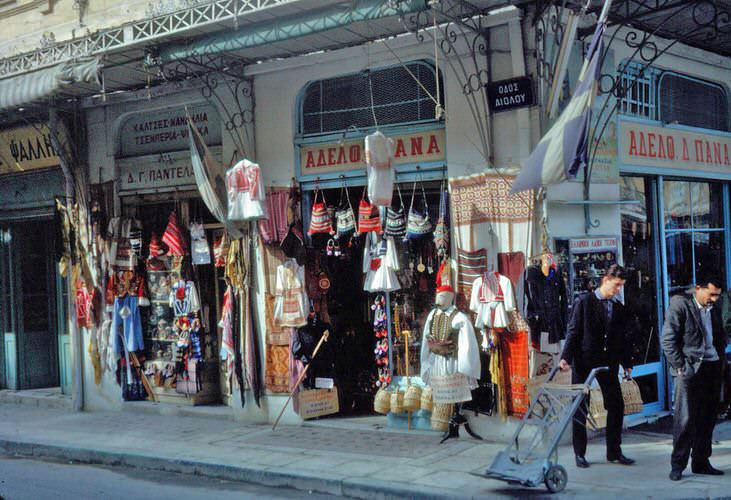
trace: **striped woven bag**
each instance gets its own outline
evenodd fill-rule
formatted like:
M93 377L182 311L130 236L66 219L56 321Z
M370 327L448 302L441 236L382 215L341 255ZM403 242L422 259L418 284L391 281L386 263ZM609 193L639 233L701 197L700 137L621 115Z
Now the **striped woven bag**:
M365 187L364 189L363 196L359 204L358 219L358 233L375 232L381 232L381 226L380 215L377 207L369 202L365 198Z
M321 233L334 234L334 231L332 227L331 218L327 208L324 196L319 190L316 190L314 197L310 225L308 232L309 235ZM318 194L321 194L322 201L321 202L317 202Z

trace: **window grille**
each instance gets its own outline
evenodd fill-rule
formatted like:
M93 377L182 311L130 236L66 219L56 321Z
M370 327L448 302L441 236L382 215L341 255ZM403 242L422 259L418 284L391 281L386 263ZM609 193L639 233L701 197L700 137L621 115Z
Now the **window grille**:
M653 68L646 68L642 71L644 65L631 61L620 75L620 83L623 94L620 99L619 112L622 114L636 116L653 120L657 120L657 98L656 94L657 84L657 71ZM620 70L625 66L622 63Z
M660 120L667 123L676 123L684 125L725 131L729 130L728 103L726 94L721 86L702 81L672 72L665 72L659 80L660 108Z
M343 132L354 127L360 130L375 127L374 112L379 126L435 122L435 104L429 96L408 72L413 74L432 96L436 96L436 73L433 66L423 61L415 61L406 64L408 71L402 66L397 66L311 82L305 89L301 105L299 132L301 136L311 136L323 134ZM373 98L373 109L371 105L371 89ZM444 88L440 81L440 89Z
M620 75L620 83L624 94L620 96L619 113L664 122L725 131L729 131L729 121L728 99L724 88L719 85L672 72L650 67L643 69L644 65L638 62L631 62L625 67L623 63L619 69L625 69Z

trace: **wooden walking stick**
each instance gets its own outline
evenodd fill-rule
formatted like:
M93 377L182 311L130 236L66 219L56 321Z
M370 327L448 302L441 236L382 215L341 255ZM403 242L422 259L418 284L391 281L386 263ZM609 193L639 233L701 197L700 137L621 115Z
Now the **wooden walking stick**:
M409 352L408 333L401 330L400 323L399 308L398 304L394 304L394 321L395 337L397 338L403 335L404 343L405 371L407 390L410 385L409 374L410 369L409 364ZM411 411L407 411L407 430L411 431Z
M327 341L329 334L329 330L325 330L320 340L316 346L311 357L310 361L300 375L293 389L290 393L288 398L273 425L272 430L274 431L276 427L288 405L295 393L298 389L306 374L308 370L316 356L322 344Z

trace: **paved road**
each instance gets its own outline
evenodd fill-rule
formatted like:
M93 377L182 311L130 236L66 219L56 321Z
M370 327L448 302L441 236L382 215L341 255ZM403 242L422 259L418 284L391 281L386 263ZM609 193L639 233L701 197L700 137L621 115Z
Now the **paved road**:
M42 500L61 499L128 500L132 498L144 500L190 500L276 499L306 498L315 500L336 498L328 495L312 494L285 488L273 488L241 483L173 473L149 471L119 467L111 469L84 464L31 460L0 456L0 500Z

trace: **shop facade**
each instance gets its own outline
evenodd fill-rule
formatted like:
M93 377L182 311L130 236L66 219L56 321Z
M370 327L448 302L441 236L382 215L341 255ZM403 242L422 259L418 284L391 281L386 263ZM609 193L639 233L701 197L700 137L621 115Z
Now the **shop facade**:
M620 46L613 50L603 71L612 74L630 90L618 98L609 97L619 110L611 119L598 145L588 202L581 194L581 183L568 183L548 191L547 218L552 237L566 250L564 258L572 278L581 273L590 281L600 277L592 258L570 252L572 247L598 245L599 254L609 251L628 269L630 275L624 290L624 300L631 316L633 376L639 385L644 405L643 413L630 419L640 419L672 411L672 378L668 372L660 344L665 311L672 296L683 293L693 284L699 271L714 270L728 287L729 249L728 165L726 155L729 128L728 88L722 83L729 73L729 68L704 63L701 52L686 48L671 51L652 66L622 58L631 52ZM671 70L680 59L692 62L682 72ZM605 243L613 243L615 248L599 248Z
M67 323L68 293L58 267L58 257L63 250L57 236L59 228L56 218L56 199L65 200L65 178L59 166L59 157L51 143L49 130L44 124L38 123L31 126L19 126L0 131L0 197L3 201L0 216L0 326L3 336L0 352L0 387L17 390L60 387L65 395L71 392L71 353L70 334Z

